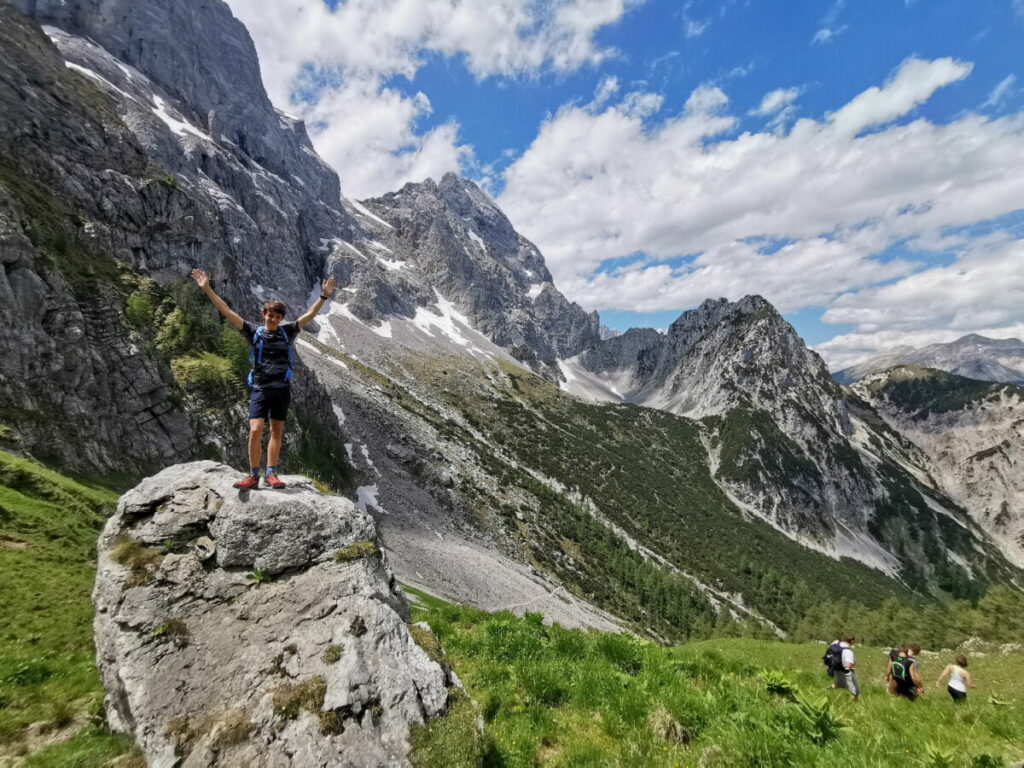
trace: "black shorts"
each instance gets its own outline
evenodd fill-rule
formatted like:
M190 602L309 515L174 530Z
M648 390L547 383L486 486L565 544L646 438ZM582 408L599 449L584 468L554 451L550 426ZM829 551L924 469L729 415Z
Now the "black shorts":
M281 387L279 388L255 389L250 394L248 413L248 419L269 419L285 421L290 402L290 387Z
M956 702L960 702L966 700L967 694L965 691L960 691L950 686L947 686L947 690L952 699Z
M912 701L917 698L917 691L916 686L912 686L908 687L897 684L895 691L896 695L906 698Z

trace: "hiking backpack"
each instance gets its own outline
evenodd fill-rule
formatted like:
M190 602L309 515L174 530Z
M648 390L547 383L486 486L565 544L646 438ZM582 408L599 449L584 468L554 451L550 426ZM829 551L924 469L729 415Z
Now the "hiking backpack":
M831 671L837 671L842 670L842 648L839 641L835 641L828 648L822 658L822 660L827 669Z
M256 328L250 350L249 361L251 368L247 378L248 385L251 389L254 385L254 381L255 365L262 364L264 343L263 335L266 329L264 325ZM292 347L289 336L282 326L279 329L286 342L289 363L288 368L285 374L284 381L289 382L292 377L293 371L294 359Z
M910 657L905 656L898 654L891 660L892 674L893 679L897 681L897 684L908 685L912 682L910 670L913 662Z

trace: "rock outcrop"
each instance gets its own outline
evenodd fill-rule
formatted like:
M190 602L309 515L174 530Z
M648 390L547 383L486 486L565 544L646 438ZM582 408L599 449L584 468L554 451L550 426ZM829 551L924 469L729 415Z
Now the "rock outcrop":
M289 477L286 491L239 491L231 486L237 474L226 466L205 461L173 466L147 479L122 497L99 542L99 566L94 594L97 659L106 692L107 717L113 729L133 735L151 766L376 766L405 764L410 725L445 712L452 677L415 642L408 626L408 606L379 548L372 519L343 498L322 495L304 477Z

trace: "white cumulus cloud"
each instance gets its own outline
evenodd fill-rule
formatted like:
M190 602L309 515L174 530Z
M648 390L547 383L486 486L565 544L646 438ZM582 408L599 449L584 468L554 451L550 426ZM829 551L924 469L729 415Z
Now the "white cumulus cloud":
M317 149L339 172L345 193L357 197L381 193L424 169L459 170L458 162L471 158L472 148L459 143L457 126L447 124L422 135L414 122L426 112L418 99L384 87L390 77L401 74L411 79L431 54L460 59L475 77L530 75L545 68L563 72L598 63L615 53L594 41L597 30L618 20L637 0L557 0L542 4L527 0L347 0L332 10L321 0L228 0L233 12L245 24L257 45L265 87L275 104L308 120ZM371 128L384 128L384 133L357 149L353 135L371 138ZM297 84L304 83L307 99L292 104L292 96ZM377 162L383 172L369 175L360 169Z
M747 293L761 293L785 312L809 306L831 306L826 321L856 323L860 333L873 333L857 315L860 300L876 295L879 305L900 300L897 286L940 277L923 257L892 258L882 252L898 242L923 251L966 247L972 238L947 231L1020 210L1024 195L1024 116L1017 114L994 118L969 112L941 125L910 114L937 90L969 75L971 64L944 58L931 61L908 59L883 84L855 95L831 115L797 120L788 131L749 131L736 135L737 118L728 113L728 97L718 86L702 86L663 120L652 124L614 105L590 111L569 104L545 122L533 143L505 172L505 187L498 201L519 229L539 245L561 289L588 308L648 311L682 309L711 296L738 298ZM1024 304L1011 302L994 315L990 299L998 269L983 271L964 295L965 307L953 318L930 314L892 325L904 331L985 327L1021 321ZM793 101L784 93L761 100L767 110ZM1020 251L1000 251L1004 270ZM955 269L950 267L942 285L956 286ZM874 302L862 311L875 313Z

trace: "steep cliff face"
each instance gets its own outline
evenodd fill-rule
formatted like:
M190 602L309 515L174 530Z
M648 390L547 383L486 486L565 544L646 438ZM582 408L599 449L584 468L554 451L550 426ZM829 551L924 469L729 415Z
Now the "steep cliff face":
M190 4L137 5L32 3L22 6L48 22L65 24L72 31L47 26L48 37L9 4L3 4L0 74L0 212L4 320L16 331L0 342L5 363L0 389L5 425L19 435L21 448L80 470L143 472L178 459L212 451L235 458L241 453L235 422L208 418L190 402L162 356L126 318L126 305L151 276L162 284L185 280L191 267L207 268L221 293L241 312L255 316L259 301L272 293L295 307L303 304L324 269L323 233L345 231L352 225L336 197L337 178L314 157L301 127L273 113L259 83L255 53L243 47L229 70L256 90L249 94L220 77L207 82L195 68L164 61L160 49L189 47L174 37L203 22L187 13ZM269 121L254 149L204 105L229 91L237 106L248 100ZM298 376L308 423L331 423L333 412L314 380ZM116 57L96 39L161 76L163 84ZM294 156L304 158L285 179L271 169L290 164ZM232 20L229 39L248 40L242 27ZM196 7L220 20L222 5ZM185 86L190 77L205 84L191 91ZM230 118L245 123L252 114Z
M927 469L940 488L965 509L976 523L988 533L1012 562L1024 567L1024 389L1011 385L992 384L916 366L898 366L883 373L870 375L857 382L853 389L872 404L891 426L919 447L928 458Z
M558 358L572 356L600 339L597 313L586 313L556 290L539 250L517 232L493 201L472 182L448 173L438 184L429 179L420 184L408 184L399 191L361 203L375 218L365 217L361 223L370 229L389 254L393 270L403 270L405 277L421 286L420 295L434 290L464 313L474 327L521 360L550 371Z

